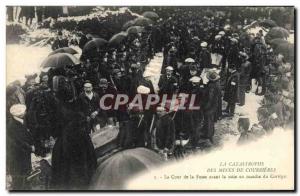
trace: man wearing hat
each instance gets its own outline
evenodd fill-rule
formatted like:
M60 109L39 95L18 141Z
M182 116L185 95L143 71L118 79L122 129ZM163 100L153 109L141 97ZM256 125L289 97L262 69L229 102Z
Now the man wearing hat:
M167 66L166 69L166 73L161 75L159 81L158 85L159 89L159 94L161 95L166 94L171 95L176 92L177 86L178 85L177 78L173 75L173 71L174 71L173 67L169 66Z
M154 147L157 147L160 152L165 153L170 153L173 151L175 143L175 124L173 118L172 120L173 112L171 115L170 111L166 111L165 107L160 106L156 108L158 118L155 124L154 131L153 129L154 137ZM169 109L171 108L166 108Z
M208 81L206 85L203 97L202 107L203 109L203 116L204 120L203 125L201 132L201 137L205 139L209 139L212 144L213 142L213 138L215 131L215 130L214 126L216 113L218 109L220 103L221 95L221 90L219 86L217 84L218 79L220 78L218 74L214 71L209 71L206 75L206 77Z
M95 92L98 93L99 97L99 99L100 101L102 97L109 94L109 95L113 95L115 97L117 94L117 90L108 82L106 78L100 78L99 83L99 85L97 89L95 89ZM99 116L100 124L101 127L105 126L108 121L108 118L113 118L115 117L115 113L112 108L111 110L101 111L98 116ZM104 105L108 107L114 103L114 98L110 99L109 97L109 99L105 99Z
M24 117L26 109L26 106L22 104L15 104L9 108L11 117L7 125L7 172L12 178L11 190L26 190L30 188L27 182L26 178L30 173L32 169L31 160L31 153L35 151L33 144L33 139L30 132L26 128L24 124Z
M254 43L251 47L251 49L250 51L252 55L251 57L252 61L252 69L251 78L256 80L259 88L254 89L256 92L256 94L260 94L263 92L258 92L258 89L262 89L263 81L263 69L266 65L267 61L267 49L265 45L263 44L262 43L260 37L255 37L255 39Z
M230 67L235 66L238 70L238 66L240 62L239 59L239 55L238 40L234 38L231 38L231 43L228 53L227 58L228 66Z
M166 58L165 65L171 66L173 67L175 71L177 71L178 65L177 66L178 61L177 56L177 48L173 46L172 46L168 53L168 54Z
M57 35L57 37L53 43L51 48L53 49L51 50L54 50L65 47L68 47L68 40L64 38L63 39L63 35L61 31L59 31Z
M228 76L226 80L224 96L224 101L226 101L228 103L225 111L231 117L233 116L235 111L235 106L237 102L238 104L239 98L239 90L240 80L240 76L235 67L230 67L229 70Z
M250 77L252 66L250 62L249 60L248 62L248 56L246 53L242 52L240 52L241 64L239 74L240 72L240 79L239 96L239 105L242 106L245 104L245 94L248 88L249 89L250 89L251 81Z
M189 80L191 84L191 89L189 93L194 96L195 96L195 99L193 105L195 107L199 107L199 109L195 109L191 111L192 113L193 123L195 127L191 133L191 142L193 146L193 147L197 147L198 142L199 138L200 131L199 130L201 126L201 124L203 120L203 115L202 104L204 92L204 86L203 82L199 76L194 76Z
M136 92L136 90L139 85L139 80L140 82L143 78L143 73L140 66L140 63L132 63L131 66L130 71L131 69L131 74L129 76L130 81L131 79L129 94L130 96L134 96Z
M199 67L200 71L204 69L205 68L211 68L211 61L212 63L211 55L207 48L207 42L202 42L201 44L201 48L202 48L198 58L199 58Z
M190 79L195 76L200 76L200 74L198 70L196 65L195 64L191 64L191 65L185 67L185 69L182 69L181 72L180 84L179 88L179 92L184 92L189 93L191 89L191 84Z
M98 93L94 92L92 83L89 81L85 81L84 86L84 90L79 96L77 102L78 107L78 111L82 112L86 117L89 124L88 131L90 131L97 122L97 117L100 112L100 106L99 108L100 99Z

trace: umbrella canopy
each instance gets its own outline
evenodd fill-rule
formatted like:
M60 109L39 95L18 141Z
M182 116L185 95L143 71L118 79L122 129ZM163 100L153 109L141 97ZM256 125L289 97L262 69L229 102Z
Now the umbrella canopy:
M148 26L154 23L153 22L151 19L144 17L139 17L134 20L134 25L137 26Z
M278 27L273 27L266 35L266 39L267 43L271 41L273 39L278 38L287 39L285 38L289 37L289 33L288 30L284 29L286 28Z
M59 68L64 67L68 65L70 66L80 64L80 62L77 58L70 54L66 53L57 53L50 56L49 56L42 62L41 67L44 68L48 67Z
M281 54L285 57L284 58L287 62L294 63L294 44L288 43L280 43L282 44L278 44L278 46L274 49L274 53L277 54Z
M279 46L278 45L282 44L286 44L290 43L286 40L279 38L277 38L272 40L271 39L270 44L273 49L275 49Z
M122 30L125 31L126 30L130 27L134 25L134 20L131 20L127 22L123 25Z
M105 39L101 38L94 38L85 44L82 51L82 56L89 57L100 55L99 54L100 51L104 51L106 48L108 43Z
M55 50L48 55L49 56L54 55L52 54L62 53L77 54L78 52L72 48L68 47L62 47L64 48L60 48Z
M128 34L137 34L143 31L143 27L137 26L132 26L128 28L127 31Z
M270 28L278 26L275 21L268 19L262 21L258 24L260 25L267 28Z
M153 151L145 148L136 148L134 149L130 149L119 152L113 155L100 164L97 169L92 179L90 188L93 190L121 189L125 188L126 183L131 178L143 171L146 171L163 163L162 157Z
M159 15L156 13L152 11L147 11L142 14L145 18L153 19L155 19L159 18Z
M124 41L128 34L126 33L128 32L123 32L123 31L119 33L118 33L113 36L112 37L109 41L109 45L113 46L114 45L118 45Z

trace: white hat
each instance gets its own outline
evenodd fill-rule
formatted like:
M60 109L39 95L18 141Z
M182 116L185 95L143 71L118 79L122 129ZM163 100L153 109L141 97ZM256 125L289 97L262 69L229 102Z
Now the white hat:
M142 85L141 85L137 87L137 93L142 94L149 94L150 92L150 88L146 87Z
M230 25L225 25L224 28L224 30L229 30L231 28Z
M195 83L199 83L201 79L201 78L197 76L193 76L192 79L191 77L189 81Z
M201 47L207 47L207 42L202 42L201 45Z
M195 61L195 60L191 58L189 58L185 59L185 62L188 63L194 63Z
M164 69L172 71L175 69L171 66L168 66Z
M220 31L218 34L222 36L226 34L225 33L224 31Z
M234 38L229 39L232 41L230 42L238 43L238 40Z
M84 85L84 87L88 88L92 87L92 84L89 82L85 82Z
M20 104L15 104L10 107L10 112L13 116L18 117L19 117L25 114L26 109L26 105Z
M215 38L215 40L217 40L221 39L221 35L216 35Z

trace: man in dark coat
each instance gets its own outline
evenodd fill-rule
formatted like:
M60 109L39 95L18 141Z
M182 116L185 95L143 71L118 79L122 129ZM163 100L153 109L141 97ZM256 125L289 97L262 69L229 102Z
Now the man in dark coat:
M7 125L7 165L8 173L12 178L11 190L24 190L29 189L28 185L26 182L26 178L30 173L32 168L31 163L31 153L34 152L33 140L31 135L29 131L25 127L23 118L26 110L26 106L21 104L14 104L10 109L10 113L12 117Z
M238 67L237 67L239 64L239 55L238 40L234 38L230 39L231 43L228 53L227 58L228 63L228 67L230 67L235 66L236 70Z
M158 106L157 111L159 118L156 122L155 127L155 135L156 145L160 151L161 150L168 152L172 151L174 147L175 143L175 125L174 120L173 120L171 115L167 113L166 108L160 107L159 108Z
M159 87L159 94L161 95L166 94L171 95L176 92L177 87L178 83L177 84L177 79L173 74L173 67L169 66L167 67L166 68L166 74L161 75L158 85Z
M65 47L68 47L68 40L64 38L63 37L61 30L60 32L59 30L58 35L54 42L53 43L51 48L53 49L51 50L54 50Z
M195 128L192 113L192 111L190 110L179 109L176 113L174 117L175 126L176 132L175 137L176 135L176 139L182 139L186 140L191 138L192 134L192 133L196 132L194 130ZM184 97L189 97L188 96L188 94L180 93L178 97L179 100L183 101ZM188 107L188 103L187 98L185 98L185 102L183 106Z
M218 108L219 101L218 95L221 95L220 90L216 82L219 78L219 76L216 72L212 71L209 71L206 76L208 80L204 94L203 99L203 103L202 108L203 106L203 112L204 120L203 127L201 133L201 137L206 138L204 139L209 139L212 144L213 142L213 138L215 130L214 128L215 118L215 114Z
M190 79L191 78L195 76L200 76L200 74L198 70L197 69L196 65L192 64L185 68L185 70L182 69L180 82L179 91L180 92L186 93L190 93L191 89L191 82L189 81Z
M199 61L199 68L200 72L205 68L211 68L212 58L211 60L211 55L207 48L207 44L206 42L202 42L201 45L202 50L201 51L198 58L199 58L198 63Z
M100 124L100 127L104 127L108 122L108 118L114 118L116 114L115 113L114 109L113 109L115 97L117 94L117 89L112 85L108 82L106 78L101 78L99 81L99 85L96 89L95 87L95 92L98 93L100 102L101 98L108 94L113 96L113 98L107 98L104 100L104 106L108 107L111 106L112 108L108 110L98 110L100 111L98 115L96 116L99 118L97 118Z
M193 122L195 127L193 130L191 137L193 147L195 147L197 146L200 134L200 132L199 130L203 121L203 111L201 105L202 100L203 98L204 90L204 86L203 82L200 77L196 76L194 76L190 79L191 87L191 92L190 90L191 96L195 96L195 99L193 103L190 103L195 107L199 107L199 109L196 109L192 110L192 112Z
M252 67L250 62L248 60L248 56L247 54L242 52L240 55L242 59L242 61L240 69L240 78L239 95L239 105L242 106L245 104L245 94L247 90L247 89L251 89L249 87L251 82L250 80L250 76Z
M78 98L77 103L78 107L78 111L83 113L86 117L86 118L89 123L89 128L93 128L93 126L97 124L97 119L98 115L100 112L100 101L98 93L95 92L94 93L92 84L88 81L86 81L84 85L84 92L81 93Z
M233 67L231 68L229 68L229 74L226 81L224 96L224 102L225 100L228 104L226 108L225 113L226 111L231 118L234 114L235 108L236 103L239 101L239 91L240 79L239 74L235 68Z

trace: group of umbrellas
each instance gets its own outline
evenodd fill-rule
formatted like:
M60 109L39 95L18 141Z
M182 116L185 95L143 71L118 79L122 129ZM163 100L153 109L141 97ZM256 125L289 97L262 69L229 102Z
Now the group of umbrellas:
M291 43L287 41L287 37L288 38L290 34L289 31L284 28L280 27L272 27L269 32L266 34L265 39L268 44L270 44L273 49L275 54L282 54L288 62L294 62L294 44Z
M145 26L148 26L154 23L153 20L155 20L159 17L156 13L151 11L143 12L143 16L137 18L133 20L131 20L126 23L122 26L123 31L112 36L110 40L108 41L102 38L95 36L89 35L92 39L85 44L82 50L82 56L97 56L100 52L105 50L108 46L113 47L120 45L127 37L130 33L131 34L135 35L143 31ZM80 63L80 61L73 55L78 53L73 49L68 47L64 47L56 50L50 53L48 57L42 62L41 66L42 68L53 67L57 68L62 67L68 65L72 66Z

